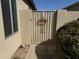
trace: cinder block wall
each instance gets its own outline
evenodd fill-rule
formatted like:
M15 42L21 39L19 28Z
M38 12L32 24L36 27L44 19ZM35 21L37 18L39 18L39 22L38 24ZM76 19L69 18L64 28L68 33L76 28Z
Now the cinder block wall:
M72 11L62 10L58 10L57 13L57 19L56 30L57 30L65 24L74 20L77 20L79 17L79 11Z

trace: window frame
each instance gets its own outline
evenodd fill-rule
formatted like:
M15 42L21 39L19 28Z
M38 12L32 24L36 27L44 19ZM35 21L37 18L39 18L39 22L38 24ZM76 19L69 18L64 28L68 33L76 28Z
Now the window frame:
M8 0L9 7L8 5L9 8L10 16L9 15L10 19L11 29L11 33L10 34L6 36L5 30L5 26L4 29L5 38L8 38L14 35L14 33L15 35L17 31L18 32L18 19L17 19L16 20L16 22L17 30L15 32L14 29L15 31L14 22L13 13L12 8L13 10L12 4L12 0ZM16 9L16 17L17 18L17 8ZM2 11L2 16L4 16L3 11L3 8ZM2 5L2 1L1 3L1 7L4 8ZM4 24L5 22L2 23ZM16 2L14 3L16 4ZM16 7L16 5L14 6ZM4 17L3 18L4 21ZM16 1L17 0L15 0L15 1ZM5 7L6 7L6 6L5 5ZM6 10L6 12L7 12L7 11Z

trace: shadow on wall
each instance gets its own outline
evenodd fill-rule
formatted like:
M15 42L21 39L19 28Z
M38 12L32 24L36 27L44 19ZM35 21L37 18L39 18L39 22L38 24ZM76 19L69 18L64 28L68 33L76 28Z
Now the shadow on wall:
M38 58L39 59L57 59L57 54L55 42L53 40L49 40L44 42L43 42L37 45L35 49L35 52Z

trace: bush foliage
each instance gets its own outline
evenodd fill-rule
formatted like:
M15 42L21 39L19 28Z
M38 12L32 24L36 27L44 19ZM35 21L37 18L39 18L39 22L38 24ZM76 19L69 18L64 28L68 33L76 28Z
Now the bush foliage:
M75 20L77 21L73 21L71 22L66 24L60 28L57 32L57 38L59 41L61 48L64 53L65 59L79 59L79 20Z

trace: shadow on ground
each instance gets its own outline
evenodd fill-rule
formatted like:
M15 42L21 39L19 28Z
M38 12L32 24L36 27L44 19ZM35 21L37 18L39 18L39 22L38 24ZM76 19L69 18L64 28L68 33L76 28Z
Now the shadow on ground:
M35 52L38 58L39 59L63 59L59 57L59 53L57 47L56 46L56 42L52 40L48 40L48 41L43 42L37 45L35 49Z

